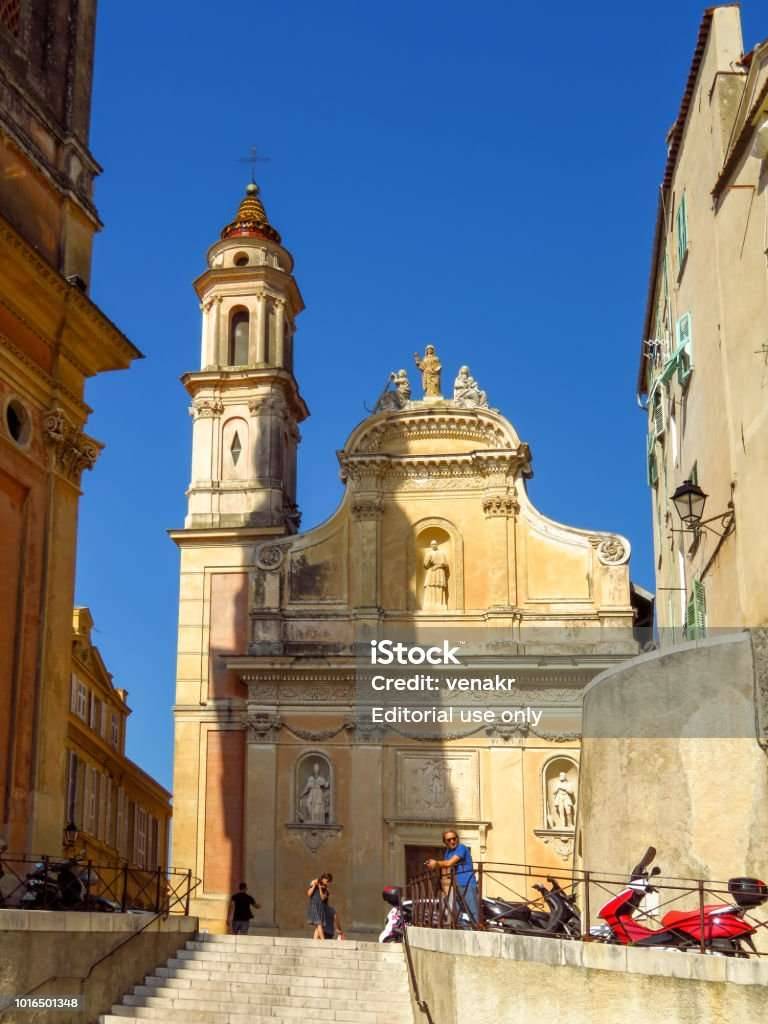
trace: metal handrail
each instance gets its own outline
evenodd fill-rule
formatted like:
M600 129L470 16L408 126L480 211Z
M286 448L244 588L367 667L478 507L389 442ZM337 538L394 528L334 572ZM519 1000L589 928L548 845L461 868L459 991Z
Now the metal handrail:
M156 913L138 929L122 939L98 959L93 961L84 975L74 975L52 974L34 985L26 991L20 994L18 998L26 998L44 986L55 981L74 981L79 983L78 995L82 994L84 983L88 980L95 969L111 957L120 949L127 945L161 918L167 919L171 913L169 906ZM201 883L201 879L192 877L191 868L186 871L187 888L184 894L184 916L189 916L189 907L191 894ZM0 1007L0 1018L11 1006L4 1007Z

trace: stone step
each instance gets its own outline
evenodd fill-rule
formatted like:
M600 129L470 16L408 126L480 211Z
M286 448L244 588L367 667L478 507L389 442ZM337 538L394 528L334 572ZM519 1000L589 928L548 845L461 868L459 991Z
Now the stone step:
M249 996L239 995L236 999L230 998L217 999L201 993L193 993L188 997L179 997L178 991L172 991L170 997L150 992L124 995L122 1006L153 1007L186 1010L204 1010L247 1014L266 1011L275 1012L284 1008L304 1010L305 1016L315 1019L333 1019L327 1011L360 1009L370 1012L383 1013L397 1009L403 1010L410 1007L410 1002L404 1000L397 1004L391 999L384 998L372 999L363 991L349 992L347 1000L318 996L255 995Z
M360 940L348 939L341 941L333 940L319 941L309 938L251 935L211 935L207 933L197 933L193 941L207 944L211 946L242 946L250 948L261 947L281 949L312 949L323 950L350 949L377 953L383 955L396 951L398 947L396 943L380 944L373 940Z
M361 983L372 985L386 984L388 979L402 973L405 965L394 965L383 967L376 965L369 967L366 962L327 966L295 961L291 958L260 964L238 961L203 959L201 954L180 950L176 957L168 960L167 967L182 968L200 971L208 974L225 976L234 972L258 975L283 975L294 976L299 975L306 978L346 978L353 974L361 976Z
M157 978L160 983L169 980L181 980L195 987L202 984L231 987L236 992L238 986L252 987L256 985L288 985L315 990L319 988L332 990L355 989L365 985L367 990L373 992L408 991L408 980L405 968L383 978L372 979L365 973L361 978L359 972L345 972L344 977L306 977L290 972L284 974L248 971L210 971L187 967L188 961L180 961L181 966L169 966L157 968L154 975L144 979L150 984L150 978Z
M308 1016L306 1007L276 1006L264 1008L267 1012L255 1016L232 1007L224 1010L214 1010L118 1005L111 1007L111 1014L102 1016L101 1020L111 1017L122 1023L126 1018L142 1020L159 1021L175 1024L182 1022L189 1024L250 1024L264 1021L275 1024L276 1020L283 1021L307 1021ZM356 1009L312 1010L310 1018L312 1022L344 1022L348 1024L411 1024L411 1013L392 1011L378 1012Z
M132 996L161 998L183 1001L204 1000L270 1004L281 1002L290 1003L296 999L313 1001L319 1006L347 1003L364 999L371 1009L382 1010L391 1005L400 1006L411 1003L408 990L372 992L366 989L345 989L313 988L288 985L283 986L238 984L235 988L222 985L205 987L201 983L194 986L176 987L166 983L171 979L159 979L160 983L139 985L132 989Z
M236 959L241 961L262 962L268 959L282 959L294 961L314 961L323 963L331 961L352 962L362 962L385 965L402 959L402 952L398 955L397 951L378 952L348 948L345 943L319 943L305 948L293 947L269 947L258 945L251 947L241 945L231 946L220 943L202 942L191 940L186 943L185 950L200 953L207 958L227 960Z

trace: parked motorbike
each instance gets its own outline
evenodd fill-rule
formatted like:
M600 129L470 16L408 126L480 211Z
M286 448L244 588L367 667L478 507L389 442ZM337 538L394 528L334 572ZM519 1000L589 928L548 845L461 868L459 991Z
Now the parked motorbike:
M43 861L35 864L34 869L26 875L25 890L20 901L21 908L27 909L70 910L85 910L110 913L120 911L120 905L101 896L95 896L88 892L87 872L82 870L78 873L77 861L68 860L59 862L49 861L46 865Z
M410 913L407 920L405 912L402 906L401 891L398 887L387 887L383 890L382 897L391 907L387 915L384 928L377 939L381 943L398 942L403 941L406 924L410 922Z
M483 898L484 921L487 928L520 934L537 935L541 936L578 938L581 934L581 924L579 912L575 905L576 895L567 893L554 878L548 876L549 890L545 885L537 884L533 886L541 895L547 907L546 911L536 909L526 902L511 902L499 899Z
M550 889L543 885L534 886L541 894L547 907L546 911L534 909L529 903L504 900L500 898L486 897L482 898L483 923L486 930L543 936L578 938L581 933L580 915L575 905L575 896L567 893L554 878L548 877ZM387 916L387 923L378 941L401 941L405 928L413 920L413 900L403 899L401 890L397 887L388 887L383 890L382 897L392 908ZM437 897L419 900L421 917L428 916L431 906L433 913L433 926L439 926L439 916L445 912L443 903ZM455 923L461 928L475 927L466 910L460 909Z
M634 867L628 885L599 911L599 915L607 924L591 930L593 938L625 945L681 949L703 949L707 952L733 956L748 956L756 950L752 937L756 930L744 917L747 910L760 906L768 900L768 885L759 879L742 877L730 878L727 885L736 905L724 903L706 905L692 910L670 911L662 917L660 928L651 928L635 918L644 896L657 891L651 880L662 872L658 865L647 871L656 856L656 849L650 846L641 861Z

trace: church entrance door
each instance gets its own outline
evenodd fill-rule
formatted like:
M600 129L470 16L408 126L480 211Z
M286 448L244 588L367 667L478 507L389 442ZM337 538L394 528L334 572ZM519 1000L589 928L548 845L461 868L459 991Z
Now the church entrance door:
M428 859L442 859L443 853L443 847L420 845L405 845L405 878L406 882L416 876L423 875L426 870L423 863Z

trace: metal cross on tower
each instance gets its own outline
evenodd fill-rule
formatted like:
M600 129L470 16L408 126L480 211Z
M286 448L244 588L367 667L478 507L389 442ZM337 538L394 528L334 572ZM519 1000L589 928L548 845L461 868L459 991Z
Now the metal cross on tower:
M255 185L255 174L256 164L259 162L269 162L270 158L259 154L257 146L250 146L250 155L243 158L239 158L239 162L250 164L251 168L251 182Z

